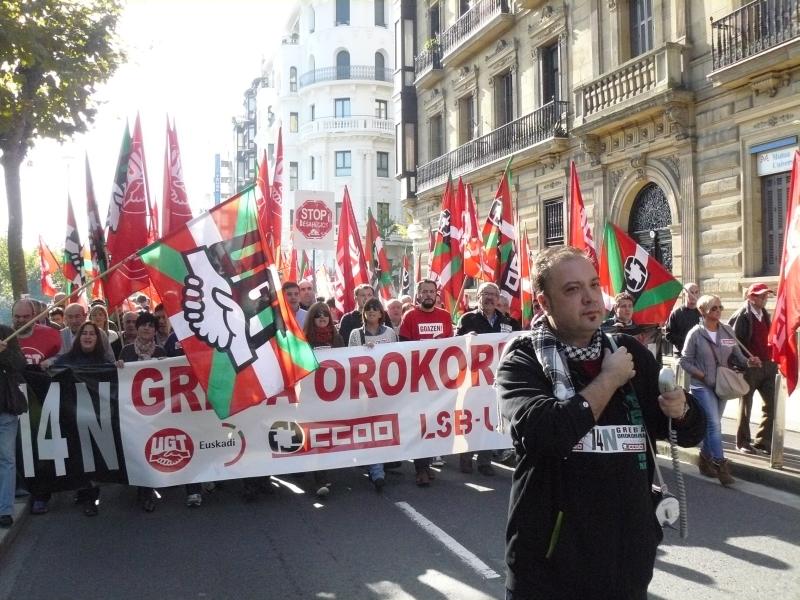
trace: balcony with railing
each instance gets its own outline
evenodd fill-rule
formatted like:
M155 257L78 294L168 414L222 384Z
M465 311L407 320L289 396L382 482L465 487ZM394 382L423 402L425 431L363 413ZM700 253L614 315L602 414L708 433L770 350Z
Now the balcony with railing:
M456 65L460 61L486 46L497 41L498 37L513 26L514 18L510 5L510 0L479 0L450 27L439 35L439 39L441 62L445 68Z
M800 0L755 0L720 19L711 21L712 35L712 72L709 76L715 83L739 85L742 76L750 75L765 70L779 70L787 66L794 66L798 63L797 56L800 45Z
M314 84L324 82L329 82L339 80L365 80L392 83L392 70L388 68L377 68L373 66L359 65L351 66L339 66L327 67L307 72L300 77L299 86L301 89Z
M328 117L320 118L305 123L299 128L300 137L312 137L318 135L341 133L360 133L374 135L394 135L394 121L370 116L351 116L347 117Z
M449 175L456 177L475 171L481 168L507 159L512 155L523 152L530 153L534 147L540 146L542 155L554 150L552 142L556 140L566 140L568 135L567 122L568 103L563 101L552 101L533 112L500 127L485 135L465 143L454 150L417 167L417 191L423 191L444 183Z
M575 92L576 103L575 128L591 129L600 126L609 119L616 121L623 112L627 115L641 117L664 108L659 100L668 94L679 95L684 88L685 65L683 56L685 47L676 43L668 43L663 46L633 58L611 72L605 74L587 83L576 87Z
M415 84L418 86L427 87L440 80L444 75L440 58L441 53L438 40L437 38L431 38L424 49L414 58L415 76Z

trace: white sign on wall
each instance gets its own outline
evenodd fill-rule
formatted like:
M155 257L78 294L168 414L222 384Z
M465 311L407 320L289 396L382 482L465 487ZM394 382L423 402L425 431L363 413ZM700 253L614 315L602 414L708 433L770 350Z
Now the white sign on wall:
M331 252L334 248L335 214L335 202L334 193L314 191L298 190L295 194L295 206L293 228L293 247L298 250L326 250Z
M790 171L792 167L794 153L798 150L798 146L792 146L758 154L757 172L758 176L763 176Z

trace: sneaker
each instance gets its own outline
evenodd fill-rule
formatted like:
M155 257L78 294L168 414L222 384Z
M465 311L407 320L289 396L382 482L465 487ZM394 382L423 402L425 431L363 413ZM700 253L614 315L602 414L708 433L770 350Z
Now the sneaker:
M44 514L48 512L48 505L47 501L41 500L35 500L32 504L30 511L31 514L35 515L39 515Z
M431 466L439 467L443 467L445 465L445 461L444 461L442 456L437 456L432 459L431 463Z
M13 519L11 515L4 515L0 516L0 528L7 528L11 527L13 523Z
M381 477L374 479L372 482L376 490L376 492L380 493L384 487L385 485L385 479Z
M430 479L429 474L427 470L422 470L416 474L416 485L420 487L428 487L430 484Z
M739 446L737 446L737 451L743 454L747 454L750 455L756 454L755 450L750 443L746 443Z
M488 464L478 465L478 471L481 475L492 477L490 476L495 476L495 471L492 465Z
M321 486L316 490L316 496L319 498L323 498L328 496L330 492L330 487L326 484Z
M186 506L191 508L194 507L200 507L202 503L202 498L201 494L197 493L188 494L186 498Z
M762 444L757 443L752 445L752 449L768 456L772 455L771 454L771 449L768 447Z

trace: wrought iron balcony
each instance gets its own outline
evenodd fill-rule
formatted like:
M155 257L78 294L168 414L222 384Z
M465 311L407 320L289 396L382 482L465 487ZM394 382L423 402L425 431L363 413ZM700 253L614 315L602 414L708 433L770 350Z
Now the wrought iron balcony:
M800 37L800 0L756 0L716 21L712 20L712 69L717 70L725 68Z
M371 80L392 83L392 71L388 68L377 68L373 66L357 65L352 66L339 66L327 67L307 72L300 77L299 86L301 88L317 83L330 81L343 80Z
M355 133L384 134L394 136L394 121L370 116L351 116L349 117L328 117L316 119L305 123L300 127L299 134L304 137L320 134L340 133L351 132Z
M576 87L576 117L574 125L578 127L612 114L617 114L622 111L637 112L651 108L656 97L663 93L683 88L684 70L683 54L684 46L674 43L668 43L661 47L631 59L615 70L585 84Z
M415 74L415 84L420 85L427 85L443 76L443 72L440 57L440 49L437 39L435 44L432 44L421 52L414 58Z
M439 36L442 63L447 66L458 61L460 57L473 52L479 48L497 41L497 36L513 25L513 17L508 0L480 0L466 12L450 27Z
M502 160L553 138L566 138L568 134L566 116L569 106L567 101L552 101L533 112L500 127L485 135L470 141L448 153L417 167L417 181L418 191L430 188L443 183L449 175L456 177L468 173L486 165Z

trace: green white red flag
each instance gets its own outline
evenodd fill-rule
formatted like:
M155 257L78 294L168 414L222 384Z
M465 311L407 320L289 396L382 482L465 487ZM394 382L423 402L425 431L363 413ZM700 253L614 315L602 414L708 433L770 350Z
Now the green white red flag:
M39 240L40 276L42 295L53 297L58 293L58 288L52 275L62 270L59 263L49 248L40 235Z
M599 264L596 247L593 238L580 188L580 184L576 167L574 161L570 161L570 215L568 244L583 251L592 262L599 271Z
M527 227L520 232L519 249L520 275L520 295L521 323L522 329L528 329L533 318L534 314L534 296L531 265L532 261L528 236Z
M463 293L465 280L463 265L463 251L461 246L466 199L466 193L461 178L455 191L449 178L443 194L440 214L429 277L437 282L444 307L451 315L455 323L464 311Z
M148 222L149 202L146 179L146 168L140 120L137 115L132 139L127 127L123 139L109 208L107 240L107 249L109 256L109 267L124 263L104 277L103 286L111 308L121 305L131 294L149 286L147 271L136 253L148 244L148 239L152 232Z
M337 308L344 313L354 310L356 306L353 291L359 284L369 284L369 275L361 240L347 187L345 186L338 233L336 256L336 269L335 298Z
M681 292L682 286L669 271L631 238L615 225L606 222L604 240L599 262L600 266L599 273L602 290L610 298L626 290L634 297L634 307L633 320L639 324L663 324L667 319L675 301Z
M368 215L366 236L365 243L365 250L367 265L370 272L370 281L377 294L384 300L388 300L394 297L394 293L391 275L391 271L377 223L373 216L370 208L368 208Z
M84 282L84 278L82 248L70 197L68 195L67 229L62 263L63 267L63 274L66 280L66 291L67 295L71 295L74 291L82 286ZM70 298L70 302L74 302L78 301L77 296Z
M777 297L769 334L769 342L772 360L776 362L787 383L787 388L790 394L795 390L798 382L798 352L796 331L800 325L800 154L796 151L794 155L789 187L787 212Z
M318 363L280 290L281 286L275 265L267 261L263 238L258 226L255 186L251 187L193 220L139 253L156 288L161 296L171 323L193 369L217 415L225 418L282 392L317 368Z
M520 294L520 266L517 250L517 233L510 189L512 174L510 168L511 160L510 158L499 184L495 197L490 207L482 232L484 253L483 268L484 279L495 283L499 286L501 294L509 300L511 317L521 321L522 313Z

